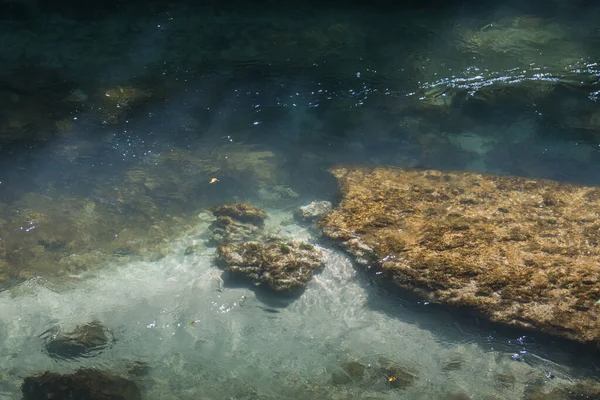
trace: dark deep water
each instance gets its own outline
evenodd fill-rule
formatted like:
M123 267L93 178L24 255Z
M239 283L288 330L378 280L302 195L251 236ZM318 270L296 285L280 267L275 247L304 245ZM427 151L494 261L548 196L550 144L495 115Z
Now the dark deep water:
M326 169L341 163L478 171L600 185L600 5L583 1L403 3L402 7L384 2L245 2L102 2L102 7L71 1L0 1L0 382L0 399L20 398L22 379L46 371L66 374L83 367L112 372L136 382L146 399L366 398L371 399L530 399L581 382L592 386L600 368L596 353L528 332L501 328L374 287L341 253L329 248L326 269L315 278L301 298L282 308L245 287L223 288L204 234L210 222L209 206L244 200L269 212L268 228L281 235L318 242L318 234L293 222L292 211L314 200L337 200L339 191ZM97 320L115 339L90 357L56 358L46 345L53 332L68 331ZM410 385L397 386L383 373L387 370L411 370Z

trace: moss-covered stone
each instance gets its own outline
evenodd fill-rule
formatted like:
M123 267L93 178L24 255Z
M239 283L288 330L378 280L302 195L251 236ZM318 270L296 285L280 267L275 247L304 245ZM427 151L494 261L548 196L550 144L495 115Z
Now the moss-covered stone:
M289 292L303 289L311 278L314 271L324 267L323 252L310 244L276 239L265 242L253 242L231 243L224 244L218 247L216 258L218 263L222 265L227 272L248 278L258 285L263 285L279 292Z
M343 196L341 204L320 222L325 234L338 241L362 263L380 265L383 276L401 287L410 289L438 302L475 308L494 321L540 330L550 334L600 346L600 226L597 222L600 215L600 189L550 181L466 173L384 168L339 168L331 170L340 183Z

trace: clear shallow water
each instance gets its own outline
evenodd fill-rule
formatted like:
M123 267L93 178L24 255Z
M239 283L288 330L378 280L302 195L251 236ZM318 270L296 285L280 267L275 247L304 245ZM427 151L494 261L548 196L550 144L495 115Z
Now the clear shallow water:
M370 285L364 277L359 277L348 259L335 251L329 252L326 270L317 276L300 299L283 308L258 299L252 291L242 288L223 288L220 275L211 263L211 248L192 256L183 256L186 245L199 237L193 234L180 242L172 244L172 254L158 263L139 262L117 269L109 268L87 281L58 287L39 281L30 281L2 294L2 344L5 398L13 397L22 376L47 369L65 373L84 365L124 373L133 360L146 362L152 369L143 381L148 399L188 398L230 396L234 398L312 398L311 390L319 390L324 399L370 396L377 398L397 398L401 392L385 386L385 380L367 385L343 385L331 388L331 374L340 371L340 361L353 360L375 364L380 357L387 357L418 373L419 382L401 394L407 398L442 398L454 392L465 392L478 399L493 392L500 398L519 398L525 387L544 379L544 372L551 371L558 377L544 384L551 386L569 380L569 369L544 358L544 350L517 338L495 337L481 338L467 326L462 328L449 316L439 312L429 312L426 305L406 307ZM119 339L99 356L77 361L55 361L45 353L40 335L48 328L57 324L66 329L98 319ZM286 233L298 238L307 236L299 227L287 226ZM521 362L512 359L515 353L521 353ZM280 224L275 220L271 230ZM200 223L196 233L203 232Z
M348 259L329 246L326 270L315 277L302 297L286 305L244 287L224 287L204 240L208 223L197 215L209 206L236 200L249 201L268 210L271 229L285 235L319 240L290 219L292 210L315 199L337 199L337 188L325 169L338 163L395 165L505 173L598 184L597 48L596 9L580 10L554 4L539 11L503 5L477 10L464 6L433 15L427 12L326 7L315 9L205 9L178 4L143 14L136 8L84 22L54 13L1 24L3 57L0 191L3 257L12 272L0 295L2 322L0 327L1 395L17 399L22 378L46 370L65 373L86 365L125 374L131 361L144 361L150 368L148 376L135 378L149 399L224 398L446 398L452 393L466 393L472 398L520 399L528 387L557 387L598 372L592 354L521 331L504 331L405 297L395 298L355 271ZM55 326L68 329L98 319L118 340L100 355L82 360L56 361L44 353L42 333ZM390 387L385 380L337 386L330 381L345 360L376 366L382 356L413 371L419 380L404 392ZM189 246L198 246L192 255L184 255Z

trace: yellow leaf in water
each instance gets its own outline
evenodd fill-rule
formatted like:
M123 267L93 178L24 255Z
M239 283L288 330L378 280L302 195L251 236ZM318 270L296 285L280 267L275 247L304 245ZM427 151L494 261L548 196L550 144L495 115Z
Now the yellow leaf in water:
M218 179L216 178L212 178L209 183L212 184L218 182Z

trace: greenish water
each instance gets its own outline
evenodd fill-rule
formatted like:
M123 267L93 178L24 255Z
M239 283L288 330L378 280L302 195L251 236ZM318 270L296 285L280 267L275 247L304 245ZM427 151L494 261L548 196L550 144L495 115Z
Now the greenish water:
M110 371L136 381L146 399L451 399L519 399L597 378L597 357L586 350L527 332L500 328L381 288L310 228L293 220L293 211L314 200L338 200L339 192L327 169L340 163L404 166L477 171L600 184L600 127L597 7L555 2L524 6L508 3L474 7L465 3L440 9L327 5L313 6L193 6L183 3L122 6L94 14L75 8L49 11L33 2L12 4L0 22L0 342L0 399L19 399L23 379L47 370L66 374L84 366ZM245 287L224 286L207 239L210 206L243 200L268 212L267 232L323 245L327 255L325 270L314 277L300 298L285 301ZM114 337L111 345L89 358L57 359L45 349L48 329L68 330L98 320ZM389 381L390 364L413 375L411 384L401 388ZM129 367L136 362L148 367L145 374L132 374ZM360 379L347 371L350 364L366 370Z

